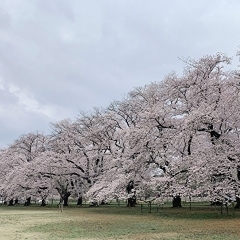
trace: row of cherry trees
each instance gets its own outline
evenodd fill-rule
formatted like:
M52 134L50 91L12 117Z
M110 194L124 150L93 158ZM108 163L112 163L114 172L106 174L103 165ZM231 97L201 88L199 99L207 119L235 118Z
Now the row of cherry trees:
M229 196L236 196L239 207L240 153L240 78L237 71L227 71L223 67L231 63L229 58L221 54L217 54L213 56L206 56L198 60L188 60L183 74L180 78L174 73L169 74L163 81L150 84L144 87L134 89L122 101L114 102L106 109L96 109L90 114L80 114L74 121L66 120L51 124L52 133L49 137L38 133L30 133L22 136L6 149L0 151L0 195L5 199L26 199L30 197L46 199L58 194L66 206L69 195L80 199L83 196L91 201L98 201L125 198L129 197L126 188L130 182L135 184L131 194L143 198L153 197L161 201L167 196L175 197L175 201L181 197L207 196L213 201L225 202ZM176 206L180 206L180 202L173 201Z

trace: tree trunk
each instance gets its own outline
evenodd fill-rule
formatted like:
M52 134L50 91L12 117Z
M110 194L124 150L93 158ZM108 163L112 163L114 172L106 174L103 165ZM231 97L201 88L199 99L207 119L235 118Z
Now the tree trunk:
M82 197L81 195L78 199L77 204L78 206L82 206Z
M41 206L46 206L46 199L43 198L41 202Z
M235 209L239 209L240 207L240 197L236 197L236 202L237 202L235 206Z
M135 207L136 203L136 191L134 191L134 195L128 198L127 205L127 207ZM128 184L126 189L128 194L131 194L134 188L134 182L132 181L131 180Z
M129 198L128 197L127 207L135 207L136 205L136 196L135 195L133 196Z
M181 202L181 197L179 196L175 196L173 199L172 203L172 207L182 207Z
M27 198L24 204L24 206L30 206L31 198L30 196L29 198Z
M215 201L211 202L211 205L216 206L221 206L222 204L222 202L220 201Z
M15 201L13 200L12 198L9 202L8 206L14 206L13 202Z
M68 192L64 195L63 200L63 206L68 206L68 199L71 194Z

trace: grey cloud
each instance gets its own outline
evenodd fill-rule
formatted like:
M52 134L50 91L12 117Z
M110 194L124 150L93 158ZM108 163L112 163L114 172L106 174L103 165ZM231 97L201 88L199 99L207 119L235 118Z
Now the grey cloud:
M68 3L67 5L66 1L58 0L50 0L52 1L44 0L38 0L37 3L37 7L39 7L39 10L47 13L51 15L54 14L55 16L64 17L69 20L72 21L76 20L75 19L74 11L73 10L68 4L71 3L73 1L68 1Z
M0 13L0 75L4 80L6 84L12 84L19 88L19 94L23 97L21 105L17 96L6 91L0 90L0 119L2 130L0 147L4 145L5 139L16 139L21 133L35 130L47 131L49 122L76 116L80 110L90 111L94 107L107 107L113 100L119 100L135 86L142 86L152 81L158 81L163 79L165 75L174 70L181 74L184 64L177 58L198 58L203 55L224 52L231 56L235 55L240 39L239 25L240 19L239 11L240 7L240 2L236 0L230 1L193 1L183 0L163 1L159 0L147 1L143 0L133 1L118 0L114 1L100 0L69 1L57 0L38 0L28 1L6 0L1 2Z

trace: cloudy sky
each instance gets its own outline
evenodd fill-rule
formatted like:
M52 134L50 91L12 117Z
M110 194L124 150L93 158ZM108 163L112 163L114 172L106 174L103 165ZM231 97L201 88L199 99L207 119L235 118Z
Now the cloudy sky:
M236 53L240 44L240 0L201 0L197 1L189 0L0 0L0 148L5 148L21 135L26 133L38 131L46 134L50 133L49 123L68 118L74 119L81 111L91 112L94 106L106 108L112 101L123 99L124 95L137 86L143 86L154 81L160 81L170 72L174 70L181 75L184 64L178 59L190 57L196 59L204 55L222 52L233 58L233 69L238 67L239 62Z

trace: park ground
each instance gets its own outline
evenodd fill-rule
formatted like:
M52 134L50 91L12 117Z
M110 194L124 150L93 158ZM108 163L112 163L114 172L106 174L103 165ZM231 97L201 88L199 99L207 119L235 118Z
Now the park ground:
M151 213L149 213L149 207L145 204L142 209L140 205L133 208L128 208L124 205L119 205L110 204L97 207L90 207L86 206L78 207L74 205L64 208L62 213L55 205L44 207L31 205L30 207L18 206L11 207L0 205L0 240L6 240L39 239L44 240L75 239L133 239L138 240L151 239L172 239L176 240L189 239L193 240L197 239L240 240L240 211L230 207L228 213L224 208L221 214L220 207L211 207L207 205L193 205L191 211L187 205L182 208L174 209L168 206L160 207L152 206Z

